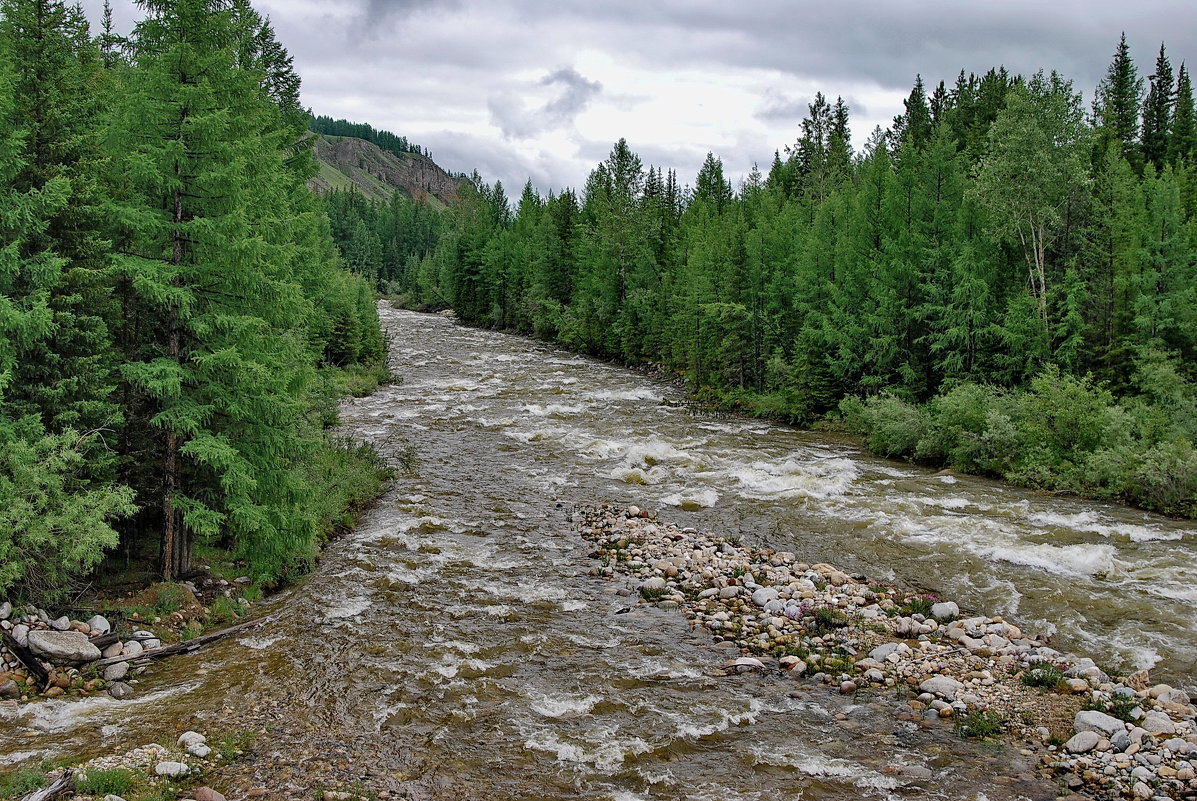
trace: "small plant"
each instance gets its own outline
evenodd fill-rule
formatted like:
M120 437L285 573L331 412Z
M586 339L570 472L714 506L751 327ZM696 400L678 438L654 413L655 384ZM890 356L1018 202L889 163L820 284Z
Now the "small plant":
M662 588L658 589L652 588L644 588L642 587L640 591L641 596L647 601L657 601L671 593L667 588Z
M39 769L31 767L25 767L0 777L0 798L8 799L21 798L46 786L48 777Z
M116 768L107 770L96 770L77 775L75 781L75 789L77 794L98 797L109 795L124 796L134 787L135 775L130 770Z
M849 623L847 617L840 613L828 608L821 608L816 610L813 616L811 625L812 629L823 631L829 631L846 627Z
M1091 699L1084 704L1083 709L1099 711L1126 722L1135 722L1134 710L1140 706L1140 701L1136 696L1115 695L1108 701L1102 701Z
M1049 662L1043 661L1038 661L1031 664L1023 674L1021 680L1024 685L1052 689L1063 683L1065 678L1063 671Z
M193 640L198 637L203 633L203 626L198 620L192 620L187 622L180 634L181 640L185 642Z
M223 761L231 761L242 754L252 746L257 737L257 733L250 730L240 730L218 737L213 746L215 751Z
M963 739L985 739L993 737L1003 732L1005 722L1001 716L994 712L987 710L968 712L956 718L954 726L954 732Z
M899 611L902 615L909 616L915 614L920 614L924 616L930 616L932 607L938 602L937 596L930 594L922 594L909 597Z
M222 596L216 599L210 610L209 617L212 622L218 624L229 623L239 618L242 607L230 598Z
M260 601L263 595L263 590L260 584L255 583L245 587L242 593L242 597L248 602L253 603Z
M156 615L164 617L183 608L185 601L184 589L176 584L163 584L158 587L156 595L156 601L154 608Z

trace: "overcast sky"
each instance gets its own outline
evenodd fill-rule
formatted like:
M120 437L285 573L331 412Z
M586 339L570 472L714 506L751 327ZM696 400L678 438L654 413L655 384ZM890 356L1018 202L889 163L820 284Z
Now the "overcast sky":
M303 101L317 113L369 123L427 147L443 168L466 173L476 168L489 182L500 178L513 198L529 176L542 192L582 186L588 173L622 136L647 164L677 169L682 183L692 183L705 154L713 150L736 182L757 162L766 170L774 152L793 142L815 91L849 103L854 140L861 145L876 125L888 128L919 72L930 89L942 79L951 84L960 70L982 72L998 64L1027 75L1041 68L1060 70L1090 100L1124 30L1142 76L1150 75L1162 40L1176 69L1184 58L1197 63L1197 4L1190 0L820 0L372 0L257 0L254 7L270 16L303 79ZM119 18L127 24L134 16L132 0L113 0ZM83 0L95 19L103 0Z

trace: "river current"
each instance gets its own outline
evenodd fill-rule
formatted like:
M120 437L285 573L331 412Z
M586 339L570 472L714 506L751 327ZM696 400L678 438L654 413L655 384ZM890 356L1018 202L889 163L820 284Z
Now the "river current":
M1153 668L1153 677L1192 687L1197 666L1197 584L1191 577L1197 538L1192 525L1112 505L1044 496L968 476L948 475L868 456L851 440L756 421L691 414L680 389L527 339L460 327L447 318L381 307L380 312L391 339L391 365L402 381L343 407L345 431L395 457L413 448L419 465L373 507L356 531L330 546L314 576L254 608L280 617L265 628L156 665L132 701L56 700L0 710L0 766L48 754L75 755L138 745L221 717L261 700L284 712L258 739L257 782L285 772L290 794L299 795L330 770L397 797L448 799L719 799L1054 798L1054 784L1033 777L1034 760L1013 749L962 742L942 723L928 728L894 718L895 698L852 697L776 676L714 677L728 654L675 613L631 605L609 582L590 576L589 548L568 522L576 503L638 504L666 518L950 598L967 611L1004 615L1030 633L1052 633L1054 648L1086 654L1111 669ZM895 775L894 765L929 768L931 781Z

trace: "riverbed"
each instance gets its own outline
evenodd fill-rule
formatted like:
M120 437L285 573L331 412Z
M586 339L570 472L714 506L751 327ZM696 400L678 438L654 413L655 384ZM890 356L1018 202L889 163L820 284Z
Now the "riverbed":
M257 706L271 710L249 777L298 796L334 779L413 798L744 799L853 798L1052 798L1054 790L1015 749L962 742L944 724L928 727L893 717L893 699L847 696L773 676L715 676L727 653L675 613L631 605L614 584L587 575L594 563L568 517L577 503L636 504L678 522L798 554L879 580L917 586L973 610L1005 615L1029 632L1051 633L1056 648L1086 653L1113 670L1153 667L1153 676L1191 687L1197 659L1197 590L1188 575L1197 546L1193 526L1121 507L1043 496L968 476L946 475L868 456L851 440L757 421L691 414L682 391L664 382L522 338L465 328L443 317L380 307L399 383L343 407L345 430L395 458L415 452L417 466L364 517L357 531L330 546L316 574L254 609L282 614L270 627L158 665L132 702L97 699L46 702L0 713L0 764L49 753L74 755L136 745L185 728L233 725ZM928 767L934 779L914 781L892 771L894 765Z

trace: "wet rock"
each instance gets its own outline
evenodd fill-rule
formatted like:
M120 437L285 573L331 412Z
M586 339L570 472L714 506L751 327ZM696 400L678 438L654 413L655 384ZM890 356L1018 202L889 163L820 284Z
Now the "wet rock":
M760 660L750 657L741 657L732 662L731 667L735 673L745 673L755 671L763 671L765 666Z
M98 660L102 653L88 640L87 636L78 632L66 631L40 631L29 632L28 639L28 647L36 654L44 657L57 664L78 664Z
M957 680L947 676L934 676L920 683L919 688L921 692L931 693L937 695L941 695L947 698L954 698L956 694L963 690L964 684Z
M102 678L106 681L111 682L115 682L125 678L129 671L129 664L126 662L120 662L107 666L102 673Z
M938 620L942 621L958 617L960 613L960 609L956 603L948 601L934 604L931 609L931 615Z
M1176 733L1176 724L1166 715L1158 711L1154 711L1147 714L1139 724L1144 729L1150 734L1154 735L1158 735L1162 734L1171 735Z
M16 682L10 679L0 683L0 699L5 700L15 700L20 698L20 689Z
M194 791L194 797L195 801L226 801L225 796L211 788L205 786L199 788Z
M86 622L93 635L102 635L110 633L112 629L110 622L104 617L100 615L95 615Z
M185 776L190 772L190 768L184 763L172 761L168 761L158 763L155 768L156 775L163 777L176 778Z
M1074 728L1077 732L1088 731L1095 732L1100 735L1108 738L1120 731L1125 731L1125 724L1117 718L1095 710L1086 710L1077 713L1074 719Z
M785 656L778 661L782 669L788 671L790 675L797 678L805 675L808 668L807 663L799 658L794 656Z
M130 697L134 694L134 690L129 684L122 682L117 682L108 687L109 695L115 699L120 700Z
M1065 743L1064 748L1068 751L1072 753L1082 754L1087 753L1095 749L1102 738L1096 732L1090 731L1080 731Z

